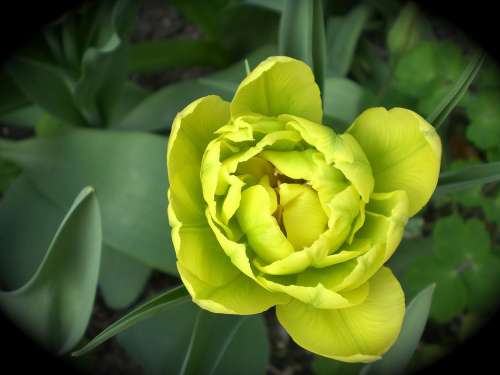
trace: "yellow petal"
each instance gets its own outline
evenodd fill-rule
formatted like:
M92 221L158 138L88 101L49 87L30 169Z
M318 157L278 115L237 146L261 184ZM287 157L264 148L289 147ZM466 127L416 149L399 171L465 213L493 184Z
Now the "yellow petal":
M378 359L388 350L398 337L402 323L405 309L403 292L399 283L388 268L383 268L369 280L369 293L366 299L361 304L351 307L329 310L315 308L310 305L294 300L288 304L276 306L277 318L296 343L314 353L334 359L347 362L370 362Z
M388 111L384 108L370 108L362 113L354 122L348 131L360 144L370 162L375 180L374 192L390 192L396 190L404 190L408 195L410 206L410 216L414 215L427 203L435 189L439 175L441 156L441 141L434 128L415 112L401 108L394 108Z
M293 114L320 123L322 119L322 106L319 88L315 82L313 73L308 65L299 60L283 56L275 56L267 59L258 65L240 84L231 103L231 114L233 118L241 115L254 113L273 117L282 114Z

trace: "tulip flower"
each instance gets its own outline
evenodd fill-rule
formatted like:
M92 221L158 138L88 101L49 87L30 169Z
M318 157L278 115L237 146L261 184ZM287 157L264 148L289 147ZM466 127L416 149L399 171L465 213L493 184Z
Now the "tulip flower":
M397 339L405 312L404 294L397 279L385 265L400 243L406 222L427 203L436 187L440 167L441 141L433 127L413 111L401 108L371 108L361 113L345 133L337 134L329 127L322 124L322 101L312 71L305 63L288 57L276 56L263 61L242 81L230 103L216 96L206 96L191 103L177 115L173 124L167 152L168 177L170 182L168 214L180 277L196 304L213 313L248 315L260 313L274 306L279 321L295 342L311 352L345 362L370 362L380 358Z

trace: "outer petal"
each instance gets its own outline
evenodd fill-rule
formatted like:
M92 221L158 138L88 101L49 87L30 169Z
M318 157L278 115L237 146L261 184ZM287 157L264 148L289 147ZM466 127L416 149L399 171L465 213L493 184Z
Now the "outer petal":
M354 122L348 131L360 144L371 164L375 180L375 192L388 192L396 190L403 190L407 192L410 204L410 216L414 215L427 203L435 189L439 175L441 155L441 141L434 128L415 112L401 108L394 108L388 111L384 108L372 108L363 112Z
M279 293L271 293L264 289L253 280L240 273L232 280L228 283L219 287L215 287L202 280L178 263L177 267L183 282L193 299L193 301L206 310L216 313L247 315L260 313L277 304L286 303L290 300L290 297Z
M400 331L405 309L403 292L399 283L388 268L383 268L369 280L369 295L362 304L342 309L331 310L317 309L311 306L294 300L290 304L277 306L276 310L279 321L295 341L301 346L312 352L334 359L349 362L369 362L379 359L381 355L387 351L397 338Z
M199 99L190 104L177 115L174 121L168 145L167 156L168 177L170 182L169 197L170 212L174 212L177 220L183 223L197 224L205 222L204 217L204 206L200 178L200 169L201 161L205 148L211 139L215 137L214 132L229 121L229 104L216 96L208 96Z
M231 103L231 114L233 118L245 114L255 113L273 117L282 114L293 114L320 123L322 119L322 106L319 88L314 80L314 76L308 65L298 60L283 56L275 56L267 59L257 66L240 84Z

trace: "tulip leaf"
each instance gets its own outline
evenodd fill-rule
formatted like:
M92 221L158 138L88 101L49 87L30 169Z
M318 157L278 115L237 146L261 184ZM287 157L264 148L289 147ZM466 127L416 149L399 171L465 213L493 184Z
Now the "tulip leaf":
M71 354L74 356L80 356L87 353L111 338L124 331L143 320L151 317L166 309L170 309L177 305L187 301L188 293L184 286L180 286L166 291L153 298L134 309L121 318L110 325L93 339L84 346Z
M217 43L211 41L187 39L170 39L166 40L149 41L135 44L131 46L129 58L129 71L133 73L138 73L158 71L168 68L199 66L222 67L228 62L227 52L223 50Z
M353 59L355 50L362 32L372 13L371 7L361 4L352 9L345 17L336 17L329 19L328 23L327 36L328 55L327 62L327 74L332 76L341 77L345 77L349 72Z
M21 172L19 168L13 163L7 160L0 159L0 194L4 193L13 181Z
M434 196L440 196L446 194L468 189L475 186L480 186L492 182L500 180L500 162L491 162L489 163L479 164L471 166L466 166L441 173L436 191Z
M324 110L327 121L332 121L334 130L340 132L345 131L348 127L364 108L365 104L369 97L369 95L365 89L357 83L347 78L332 77L325 79L324 100Z
M0 203L0 226L3 230L0 234L0 241L6 249L11 251L0 251L0 272L2 284L11 289L15 289L26 283L42 260L53 234L64 215L64 211L39 192L25 176L21 175L12 184L3 197ZM113 309L121 309L127 307L140 295L152 269L140 262L104 244L102 250L99 277L99 288L105 303Z
M387 353L385 353L381 360L365 366L361 372L361 375L375 375L379 374L390 375L403 374L415 351L418 345L426 324L431 306L435 285L430 285L416 295L407 307L401 331L397 340Z
M302 1L300 0L285 0L283 11L281 16L279 36L279 54L299 59L307 63L312 69L321 92L323 91L326 54L325 30L322 4L321 0Z
M83 336L92 311L97 283L101 250L101 223L98 203L93 188L86 187L77 196L56 233L43 260L34 274L27 283L16 290L0 292L0 305L7 315L32 335L46 348L55 352L64 353L72 349Z
M232 315L214 314L201 310L187 299L169 309L164 310L149 319L141 322L118 335L117 340L136 361L141 364L147 374L162 374L169 373L183 375L203 373L209 375L233 373L237 368L239 373L251 375L265 373L268 357L268 346L264 323L261 316L244 317Z
M427 121L435 126L436 129L439 129L451 112L460 101L467 91L469 87L479 71L485 59L485 52L479 52L474 55L469 63L455 82L446 96L442 100L434 110L434 111L427 116Z
M127 307L138 298L140 294L143 290L152 272L151 268L121 252L105 245L103 249L99 279L99 287L106 305L113 309L122 309Z
M231 100L238 85L245 76L245 71L244 60L243 60L225 69L204 77L198 79L179 82L167 86L149 95L127 114L123 120L116 123L113 128L127 130L140 130L142 131L168 129L171 125L175 116L179 112L192 101L202 96L214 94L220 96L226 100ZM275 53L275 48L271 46L266 46L249 55L247 58L251 66L255 66L263 59Z
M164 162L166 139L152 134L75 129L57 136L15 142L11 141L0 141L0 156L15 163L22 168L29 181L48 199L60 207L67 205L74 193L81 185L92 184L99 193L103 224L103 238L105 244L153 268L175 274L176 268L165 211L167 202L165 196L168 185Z
M72 125L85 126L86 122L73 101L72 89L69 83L68 77L64 71L56 67L25 57L14 57L6 64L5 68L8 74L29 100L41 106L50 113L59 118ZM47 96L47 92L52 93Z

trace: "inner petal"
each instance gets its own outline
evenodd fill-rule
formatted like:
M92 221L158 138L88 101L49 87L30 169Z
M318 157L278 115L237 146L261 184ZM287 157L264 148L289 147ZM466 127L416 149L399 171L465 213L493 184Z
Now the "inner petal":
M317 192L307 185L295 184L280 184L279 189L280 203L282 206L282 220L288 239L293 246L295 250L300 250L312 244L325 230L327 225L328 219L321 206Z

